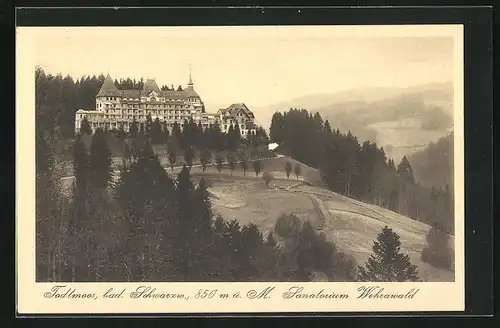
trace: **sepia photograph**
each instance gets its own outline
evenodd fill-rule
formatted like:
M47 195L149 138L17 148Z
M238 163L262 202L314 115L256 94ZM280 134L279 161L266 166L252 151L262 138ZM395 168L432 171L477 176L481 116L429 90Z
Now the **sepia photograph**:
M463 181L456 167L457 150L463 138L462 52L461 27L398 27L287 26L229 27L78 27L17 28L18 37L25 36L30 66L23 66L24 78L34 98L17 114L30 116L34 163L25 163L34 169L33 217L18 219L33 228L23 231L18 222L18 234L33 232L32 267L36 284L45 283L45 297L71 297L73 283L135 283L134 296L158 293L153 283L352 283L377 286L381 283L448 283L463 282L463 216L457 221L456 208L462 210ZM425 284L413 284L400 295L378 288L362 291L368 298L412 298ZM289 298L299 297L306 290L287 288ZM314 295L335 298L334 294L319 288Z

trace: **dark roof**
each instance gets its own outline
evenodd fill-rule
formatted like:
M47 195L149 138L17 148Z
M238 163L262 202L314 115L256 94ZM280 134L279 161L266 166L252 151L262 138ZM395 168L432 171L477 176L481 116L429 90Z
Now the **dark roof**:
M140 98L141 94L141 90L120 90L122 97L127 98Z
M108 74L105 79L97 95L95 96L112 96L117 97L122 96L120 92L117 88L109 74Z
M144 84L143 88L141 91L141 96L143 97L147 96L153 91L155 91L159 96L161 93L160 89L154 79L147 79L145 83Z
M225 109L221 109L218 111L224 115L235 115L241 110L248 116L251 118L254 118L254 115L248 108L244 103L237 103L229 106L229 107Z
M189 85L184 91L188 98L189 97L199 98L199 96L195 91L192 85Z
M138 98L148 96L153 90L160 96L169 99L180 99L184 100L188 98L200 98L194 89L192 85L190 85L185 89L181 91L173 90L167 90L161 91L154 79L148 79L144 84L142 90L128 89L119 90L114 83L112 79L108 73L105 79L103 84L96 97L101 96L111 96L129 98Z

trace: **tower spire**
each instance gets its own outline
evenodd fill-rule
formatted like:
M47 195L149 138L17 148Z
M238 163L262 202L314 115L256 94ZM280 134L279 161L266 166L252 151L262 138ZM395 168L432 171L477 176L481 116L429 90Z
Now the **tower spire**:
M192 76L191 71L191 62L189 65L189 81L188 86L193 86Z

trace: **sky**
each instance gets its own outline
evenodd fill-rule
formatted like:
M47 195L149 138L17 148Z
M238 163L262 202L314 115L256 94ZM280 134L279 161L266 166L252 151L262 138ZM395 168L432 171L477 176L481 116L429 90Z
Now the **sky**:
M195 89L205 102L207 111L212 112L236 102L242 102L250 106L263 107L302 96L330 93L367 87L403 87L429 83L453 81L453 39L447 34L428 29L385 29L381 33L372 27L351 29L331 26L316 27L263 27L123 28L35 28L29 31L34 44L33 61L48 73L60 73L77 78L83 75L111 74L112 78L155 78L159 85L186 85L189 78L190 65Z

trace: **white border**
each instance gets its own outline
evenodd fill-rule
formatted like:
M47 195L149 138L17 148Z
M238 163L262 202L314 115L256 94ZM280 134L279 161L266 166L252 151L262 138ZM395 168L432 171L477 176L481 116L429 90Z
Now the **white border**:
M361 312L386 311L464 311L464 161L463 116L463 25L393 25L388 26L316 26L268 27L275 33L297 37L307 37L312 29L317 36L325 35L341 37L433 37L442 36L454 38L454 70L455 74L454 93L454 125L455 223L455 282L397 283L371 283L366 285L384 287L387 292L405 292L413 288L420 289L413 299L400 300L356 299L359 283L154 283L148 284L126 283L80 283L66 284L82 292L103 293L110 287L116 289L127 288L129 292L141 285L155 286L158 291L171 293L180 292L190 296L190 300L139 300L126 297L120 300L108 300L101 298L92 300L45 299L42 295L56 283L35 283L35 201L34 88L34 46L38 30L50 30L56 33L66 33L75 30L91 35L95 33L126 33L130 36L137 33L143 36L146 30L150 33L166 29L157 27L120 27L106 28L92 27L64 28L48 27L40 28L22 27L16 29L16 128L16 162L17 202L16 206L17 266L18 313L140 313L251 312L328 312L351 311ZM301 286L313 294L324 288L325 293L347 293L352 297L346 300L306 299L283 300L280 296L292 286ZM187 38L190 33L203 34L221 30L225 33L256 33L261 36L263 27L176 27L185 30ZM199 288L214 289L231 294L240 291L242 298L198 300L193 297ZM248 299L244 296L248 290L262 290L270 285L275 288L270 299Z

